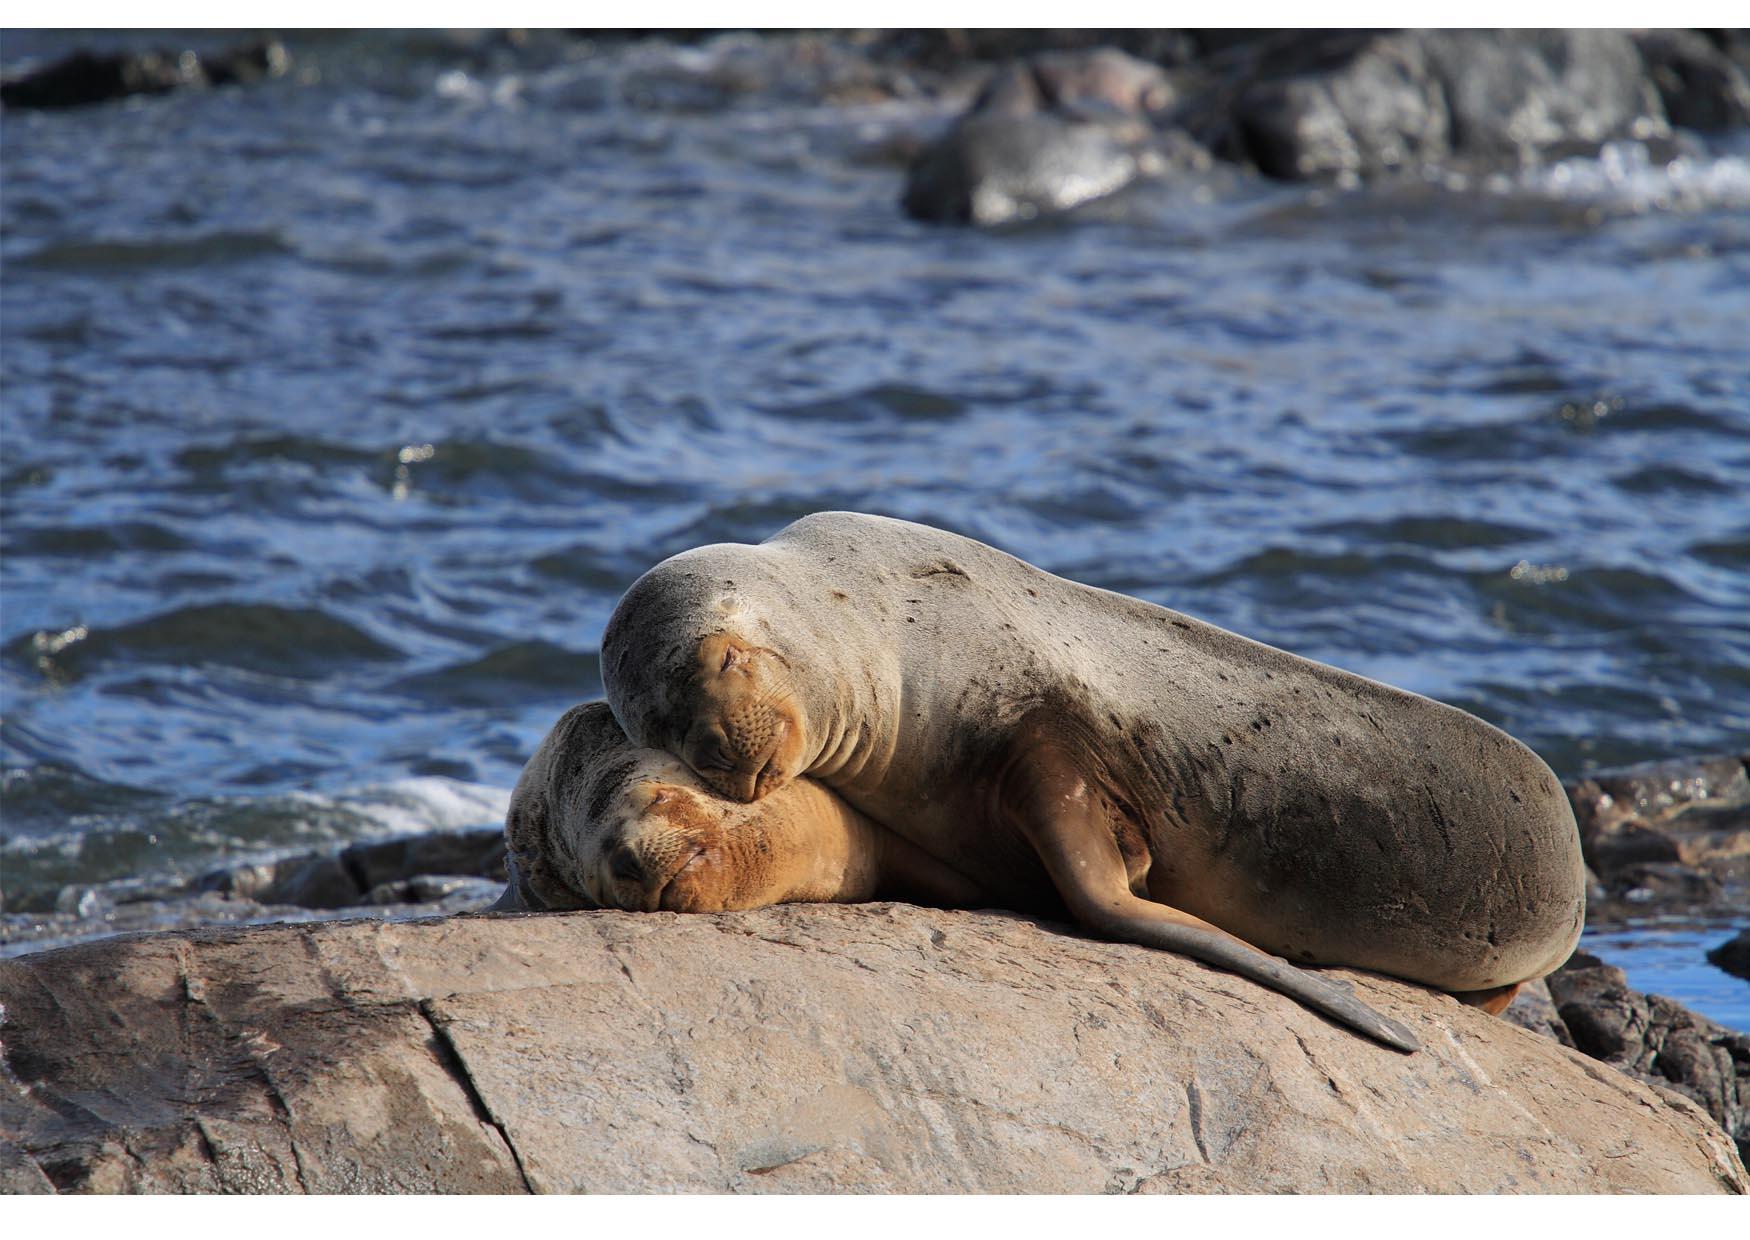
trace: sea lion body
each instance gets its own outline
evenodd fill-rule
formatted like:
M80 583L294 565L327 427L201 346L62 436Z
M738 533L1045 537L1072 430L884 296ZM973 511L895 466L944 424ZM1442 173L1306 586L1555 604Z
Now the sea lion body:
M708 788L682 761L663 751L637 748L627 739L604 702L572 707L559 719L526 765L513 792L505 821L510 884L494 911L537 911L608 907L634 911L717 912L791 902L855 901L886 897L950 906L979 902L975 886L930 880L930 867L907 842L885 831L816 781L798 778L757 803L735 802Z
M801 519L757 547L724 543L664 560L629 589L603 635L604 681L610 705L633 740L677 753L725 794L753 798L806 774L1007 906L1061 909L1107 934L1169 945L1136 931L1136 918L1219 930L1294 961L1361 966L1458 992L1505 987L1556 968L1578 940L1585 881L1573 816L1556 777L1527 747L1455 708L1263 645L1151 603L1067 581L968 538L888 518L829 512Z

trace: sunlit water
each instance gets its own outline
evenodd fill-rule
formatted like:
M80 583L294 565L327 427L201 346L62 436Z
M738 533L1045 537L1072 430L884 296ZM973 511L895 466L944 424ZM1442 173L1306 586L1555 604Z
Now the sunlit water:
M472 787L480 808L409 811L408 828L490 821L531 748L566 705L600 693L595 644L617 594L656 559L706 541L759 538L816 508L871 510L960 530L1075 579L1144 596L1271 643L1464 706L1529 742L1560 772L1750 744L1750 152L1718 143L1668 167L1635 147L1485 183L1340 193L1269 185L1235 174L1131 193L1071 220L993 234L923 227L897 211L900 168L877 157L883 138L934 123L922 104L820 108L757 97L686 111L689 59L659 50L501 62L374 37L293 42L308 79L60 113L0 116L3 489L4 892L8 907L39 906L64 884L194 868L380 830L361 788ZM1683 1000L1750 1028L1740 982ZM8 64L53 42L21 34L0 48ZM1671 965L1630 966L1637 983L1658 990Z

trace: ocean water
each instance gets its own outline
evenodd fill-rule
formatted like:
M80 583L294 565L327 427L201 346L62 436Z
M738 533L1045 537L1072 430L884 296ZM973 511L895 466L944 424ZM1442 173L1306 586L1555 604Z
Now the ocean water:
M755 540L817 508L857 508L935 524L984 539L1062 575L1161 602L1258 639L1460 705L1531 743L1559 772L1750 746L1750 147L1719 141L1662 164L1634 144L1516 175L1345 192L1275 185L1232 172L1132 192L1067 219L989 233L929 228L902 218L891 141L941 123L941 109L917 102L830 106L728 88L719 49L468 48L440 39L313 35L292 40L295 74L251 89L167 96L73 112L0 114L0 762L4 769L0 889L8 909L44 907L64 884L184 871L384 830L380 790L412 787L397 829L490 823L528 753L567 705L600 694L596 642L619 591L657 559L708 540ZM1750 1029L1750 986L1727 979L1683 992L1714 1018ZM1629 966L1636 984L1670 994L1673 977L1721 977L1694 954ZM31 32L0 39L4 65L90 41Z

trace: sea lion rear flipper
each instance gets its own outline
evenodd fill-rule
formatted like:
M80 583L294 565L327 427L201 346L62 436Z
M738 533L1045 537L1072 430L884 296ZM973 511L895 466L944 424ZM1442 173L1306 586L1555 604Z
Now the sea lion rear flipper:
M1108 937L1179 953L1251 979L1400 1051L1418 1051L1420 1043L1405 1026L1384 1016L1326 980L1307 973L1184 911L1136 896L1129 888L1125 862L1108 826L1097 813L1087 784L1070 760L1050 747L1029 754L1011 775L1011 794L1018 821L1078 924Z
M1478 1008L1489 1015L1498 1016L1511 1004L1524 982L1518 982L1480 990L1448 992L1461 1003Z

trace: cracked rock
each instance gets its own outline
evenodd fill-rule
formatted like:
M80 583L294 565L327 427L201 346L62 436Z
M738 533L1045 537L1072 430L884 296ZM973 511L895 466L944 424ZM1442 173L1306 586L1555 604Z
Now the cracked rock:
M1410 984L1347 970L1330 971L1375 1007L1412 1027L1426 1049L1408 1057L1361 1039L1277 994L1166 952L1090 940L1028 917L876 905L795 905L719 915L601 912L478 915L412 922L363 921L187 931L89 943L0 963L0 1183L9 1191L483 1192L1124 1191L1743 1192L1750 1184L1729 1138L1688 1098L1650 1088L1551 1041Z

